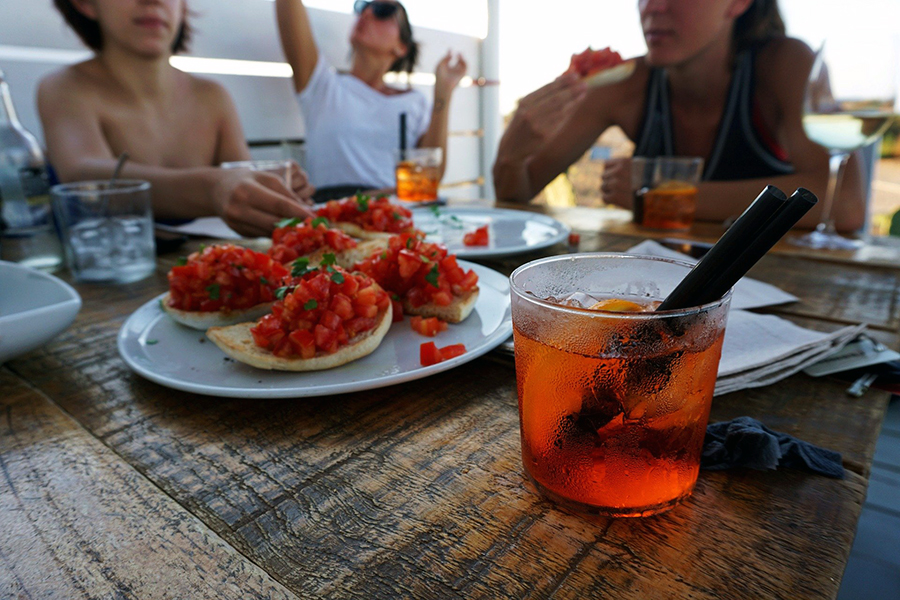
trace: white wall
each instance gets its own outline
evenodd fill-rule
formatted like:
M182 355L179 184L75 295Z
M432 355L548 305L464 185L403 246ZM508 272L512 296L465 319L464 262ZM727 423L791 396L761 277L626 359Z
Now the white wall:
M0 68L5 71L21 121L34 134L43 139L34 99L37 82L49 72L90 55L53 8L51 0L3 0L0 4ZM260 68L283 62L274 19L274 3L257 0L190 0L194 38L189 56L196 57L257 61ZM223 74L204 74L224 84L235 100L248 140L302 139L304 129L299 109L293 96L289 79L284 77ZM484 93L485 88L470 86L457 89L451 105L448 163L444 184L449 184L448 195L473 197L485 194L486 190L471 183L483 176L484 152L481 136L471 134L482 130L482 115L485 95L491 104L497 104L494 96ZM469 74L476 78L481 75L483 41L478 37L418 27L414 30L423 45L419 65L420 72L431 73L440 58L450 48L463 53L469 64ZM317 40L325 56L339 69L348 66L350 50L348 37L353 15L314 8L310 12ZM434 92L430 85L415 85L429 96Z

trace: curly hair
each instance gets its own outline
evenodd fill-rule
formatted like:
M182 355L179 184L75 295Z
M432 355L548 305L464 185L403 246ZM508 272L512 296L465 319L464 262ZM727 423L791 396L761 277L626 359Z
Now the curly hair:
M398 2L398 20L401 42L408 47L406 55L396 60L389 69L389 72L403 72L412 73L418 60L419 50L419 44L414 40L411 26L409 20L408 14L404 6Z
M53 0L54 5L68 24L87 46L96 51L101 51L103 47L102 31L97 21L86 16L75 8L70 0ZM172 54L177 54L188 50L192 31L187 19L187 10L171 47Z

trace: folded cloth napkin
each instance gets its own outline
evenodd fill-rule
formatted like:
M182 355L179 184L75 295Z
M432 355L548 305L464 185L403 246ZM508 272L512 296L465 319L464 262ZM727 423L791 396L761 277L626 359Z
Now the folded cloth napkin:
M734 287L731 309L751 309L783 304L798 301L797 297L784 291L777 287L748 277L742 277ZM697 259L668 248L652 240L646 240L626 251L630 254L637 254L668 258L694 263L699 262Z
M748 417L739 417L733 420L708 425L701 460L701 468L709 470L721 470L737 467L747 467L759 470L773 470L779 467L804 470L834 478L842 479L844 475L840 453L819 447L797 439L787 434L771 430L755 419Z

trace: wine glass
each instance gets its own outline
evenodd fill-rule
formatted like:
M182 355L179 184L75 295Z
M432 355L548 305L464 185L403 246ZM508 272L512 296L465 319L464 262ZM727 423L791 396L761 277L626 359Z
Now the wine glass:
M862 241L843 237L836 232L832 211L839 190L844 169L851 153L879 139L892 122L895 112L896 84L896 51L893 45L882 52L869 55L864 51L857 61L844 47L838 52L838 46L829 42L830 56L824 43L817 53L813 67L807 82L803 111L803 128L810 140L826 148L829 153L829 178L820 222L815 230L803 236L788 239L793 244L816 249L856 249L863 245ZM863 49L857 47L852 49L858 56Z

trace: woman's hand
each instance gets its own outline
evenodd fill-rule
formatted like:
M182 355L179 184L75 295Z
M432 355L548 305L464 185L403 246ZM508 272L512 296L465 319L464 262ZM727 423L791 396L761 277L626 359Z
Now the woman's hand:
M467 64L461 54L457 54L455 63L451 64L453 56L450 50L438 64L435 70L436 83L435 84L435 91L444 96L449 95L458 85L461 80L465 75L467 70Z
M306 172L302 170L299 164L295 160L290 160L290 181L292 190L294 194L303 201L308 204L312 204L312 197L317 189L312 185Z
M633 194L631 182L631 158L619 158L617 159L609 159L605 161L602 176L600 190L603 202L627 209L632 209L633 199Z
M499 155L506 161L521 161L533 154L560 126L564 120L564 116L572 110L575 104L583 98L588 89L575 73L567 73L519 100L518 107L502 138Z
M215 183L211 189L213 205L216 213L233 229L242 235L254 237L270 235L276 223L281 219L315 217L314 211L294 197L293 192L287 188L281 178L271 173L263 172L252 172L247 169L219 170Z

